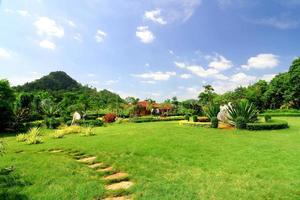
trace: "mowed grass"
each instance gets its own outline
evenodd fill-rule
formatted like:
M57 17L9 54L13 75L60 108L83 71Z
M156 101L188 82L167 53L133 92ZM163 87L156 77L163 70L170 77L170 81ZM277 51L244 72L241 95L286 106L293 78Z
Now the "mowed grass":
M162 122L135 124L120 124L96 129L97 136L83 137L73 134L62 139L53 139L49 136L52 132L48 130L43 139L45 143L37 145L28 145L16 142L14 137L4 137L7 147L7 153L0 158L0 167L15 166L15 174L19 176L22 184L14 184L5 192L20 195L25 199L93 199L93 197L105 197L104 183L101 179L101 174L77 162L69 156L62 153L52 154L48 152L38 153L38 151L56 148L78 150L84 153L97 156L98 160L112 166L119 171L126 171L135 185L130 191L135 199L227 199L231 200L238 199L300 199L300 118L279 118L289 121L290 129L274 131L258 131L218 130L206 128L181 126L176 122ZM22 153L16 153L22 150Z

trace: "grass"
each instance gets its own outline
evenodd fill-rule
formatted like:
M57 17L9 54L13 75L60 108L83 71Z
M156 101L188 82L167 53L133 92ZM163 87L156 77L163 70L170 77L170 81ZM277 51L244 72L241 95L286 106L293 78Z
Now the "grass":
M9 135L4 138L7 149L5 155L0 158L0 168L14 165L15 169L14 173L25 183L23 187L17 186L7 188L5 192L9 194L19 194L30 199L91 199L96 196L104 197L104 183L99 174L68 157L61 154L52 154L48 152L38 153L38 151L58 148L76 150L88 154L97 156L100 161L112 166L117 169L129 173L131 179L136 183L131 192L136 199L256 199L300 199L300 123L299 118L279 118L289 122L290 128L285 130L261 131L222 130L198 127L180 126L178 122L164 122L133 124L133 123L118 124L106 127L94 128L96 135L92 137L82 137L78 135L69 135L59 140L51 138L52 131L47 130L43 135L44 144L30 145L17 142L15 137Z

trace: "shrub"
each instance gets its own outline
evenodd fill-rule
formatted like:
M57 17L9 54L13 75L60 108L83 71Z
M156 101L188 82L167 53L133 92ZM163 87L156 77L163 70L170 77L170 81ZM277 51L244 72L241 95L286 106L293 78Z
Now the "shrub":
M235 120L235 125L237 129L246 129L247 122L245 118L243 117L237 117Z
M218 128L218 126L219 122L217 117L212 117L211 120L211 128Z
M191 116L192 122L197 122L198 120L198 116L194 115L192 117Z
M95 132L94 132L92 127L88 127L84 129L82 134L80 135L83 136L92 136L96 135Z
M229 121L230 120L235 126L240 126L236 124L239 122L243 122L242 126L245 126L246 122L247 123L255 122L257 120L258 112L253 104L254 103L250 103L246 100L241 100L241 101L232 105L228 106Z
M218 104L212 104L210 105L205 109L205 113L209 119L212 119L213 117L217 117L217 116L220 111L220 105Z
M103 118L104 122L108 123L112 123L115 122L116 118L117 118L116 114L112 113L110 113L106 114Z
M18 142L26 142L28 144L37 144L42 143L42 140L40 136L41 135L40 128L38 128L34 127L36 128L32 128L25 134L21 134L17 135L16 139L17 139Z
M190 116L191 115L187 114L184 116L185 120L189 121L190 117Z
M99 127L103 126L104 122L103 124L103 121L99 120L95 119L97 120L81 120L77 121L78 124L82 126L88 126L95 127Z
M289 127L287 122L283 121L275 120L277 121L265 123L247 123L246 129L247 128L249 130L270 130L285 129Z
M151 122L153 122L155 118L153 117L135 117L137 118L133 118L129 121L136 123Z
M270 115L266 115L264 116L265 122L267 122L271 121L271 116Z
M63 131L61 130L56 130L54 134L52 136L53 138L58 139L63 138L65 135Z
M53 117L48 118L47 116L44 121L47 128L51 129L55 129L60 125L60 121Z
M201 122L210 122L211 120L207 117L198 117L198 121Z

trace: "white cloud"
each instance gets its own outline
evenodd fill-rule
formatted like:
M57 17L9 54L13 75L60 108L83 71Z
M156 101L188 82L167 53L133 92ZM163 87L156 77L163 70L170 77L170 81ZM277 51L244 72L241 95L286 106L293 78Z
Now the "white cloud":
M115 84L119 82L118 80L109 80L107 81L106 81L104 85L111 85Z
M95 77L95 74L91 73L87 74L88 77Z
M69 26L74 28L78 26L71 20L66 20L66 22Z
M174 62L175 66L179 68L184 69L186 66L186 64L181 62Z
M247 86L251 84L252 84L258 80L258 78L254 76L245 74L246 73L237 73L229 77L228 78L226 81L221 81L223 80L213 82L212 84L216 92L221 94L235 89L240 86Z
M95 40L99 43L103 42L103 41L107 35L104 31L100 30L97 30L95 37Z
M154 42L152 41L156 38L155 37L151 31L149 30L148 26L139 26L138 28L137 26L136 35L140 40L141 42L145 43L149 43Z
M170 50L169 49L169 54L174 55L175 54L174 51Z
M11 53L7 50L3 48L0 48L0 60L3 59L8 59L12 58L12 57Z
M145 79L152 81L166 81L170 79L171 77L176 75L176 72L163 72L160 71L156 72L152 72L140 74L134 74L133 76L140 78Z
M250 68L259 69L273 68L279 65L279 63L278 56L271 54L258 54L257 56L249 58L247 63L246 65L242 65L242 68L247 69L252 69Z
M144 18L145 18L159 24L163 25L167 24L167 21L164 20L161 15L161 10L159 9L154 9L156 10L146 11L144 14Z
M53 37L62 38L64 35L64 28L56 23L55 21L47 17L39 17L37 21L34 22L34 26L36 27L37 31L38 34L44 36Z
M190 74L182 74L181 73L180 78L185 79L189 79L193 76Z
M286 29L290 29L297 28L299 25L299 21L292 19L287 18L287 17L282 16L280 17L272 17L255 20L249 20L249 21L254 23L257 24L269 26L279 29L285 30Z
M278 74L266 74L264 75L259 79L264 80L268 82L269 82Z
M141 83L150 84L156 84L156 81L148 80L144 81L141 81Z
M216 56L212 57L212 61L209 63L209 67L211 67L217 70L221 71L229 69L233 66L232 61L229 60L224 57L224 56L217 54Z
M56 45L52 42L48 40L43 40L39 42L39 46L43 48L54 50L56 47Z
M202 66L198 65L190 65L192 66L187 66L186 69L190 71L196 75L200 77L207 77L218 74L219 73L218 70L210 68L206 70Z

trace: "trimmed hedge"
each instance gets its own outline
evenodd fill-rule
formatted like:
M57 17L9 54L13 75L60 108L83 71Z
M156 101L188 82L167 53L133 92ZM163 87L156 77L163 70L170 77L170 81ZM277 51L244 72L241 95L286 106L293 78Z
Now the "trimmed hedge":
M265 116L267 115L275 117L300 117L300 113L295 113L289 112L291 113L287 112L283 112L279 113L281 112L275 113L277 112L272 113L268 112L269 113L263 113L258 116Z
M265 123L247 123L246 128L248 130L270 130L285 129L289 127L287 122L283 121L275 120L277 121L272 121Z
M94 127L99 127L103 126L104 122L103 124L103 121L99 120L79 120L75 122L77 123L81 126Z
M142 117L134 118L130 119L130 122L139 123L147 122L151 122L168 121L178 121L183 120L186 118L183 116L179 116L163 117L153 117L149 116L151 117Z

